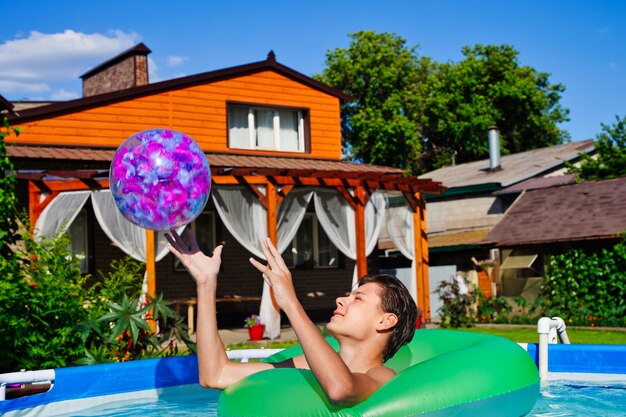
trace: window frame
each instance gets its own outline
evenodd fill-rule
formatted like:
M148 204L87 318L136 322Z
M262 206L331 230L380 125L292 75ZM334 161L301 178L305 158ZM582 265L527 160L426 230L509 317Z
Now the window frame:
M226 108L227 121L226 125L227 135L227 148L233 150L274 152L303 154L310 153L310 122L309 118L310 112L310 108L273 105L269 105L254 103L227 101ZM292 111L298 113L298 150L285 150L281 149L280 129L280 118L277 114L281 111ZM233 146L231 139L231 107L247 108L248 112L248 147L243 147ZM257 146L256 121L253 111L273 111L273 147Z
M290 261L287 266L291 269L339 269L340 265L339 266L340 250L333 244L331 240L327 237L329 243L335 248L336 254L334 265L320 265L319 262L320 244L319 237L319 231L321 227L319 223L319 220L314 212L306 212L299 229L308 217L312 219L312 224L313 262L313 268L302 265L297 265L297 235L293 238L286 252L291 252L290 257L289 255ZM294 254L293 249L296 249Z
M93 262L92 258L93 254L93 250L90 239L91 230L90 214L85 204L80 210L72 222L67 228L66 232L70 239L69 248L72 253L72 256L77 257L80 261L79 267L83 275L92 273L92 268ZM73 227L79 221L83 221L83 229L80 237L73 233L72 232ZM74 246L74 243L80 240L85 251L84 253L79 253Z

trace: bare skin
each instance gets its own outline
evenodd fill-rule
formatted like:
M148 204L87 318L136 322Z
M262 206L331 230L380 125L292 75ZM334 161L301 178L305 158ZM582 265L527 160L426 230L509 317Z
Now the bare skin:
M251 264L261 272L264 280L272 287L276 303L286 314L299 340L304 354L293 359L295 367L311 370L331 402L342 405L352 405L364 400L395 375L394 371L382 364L382 353L397 319L394 313L387 313L382 310L378 284L369 283L362 286L348 296L336 299L337 307L328 325L328 330L340 343L339 355L327 343L315 325L306 314L296 296L291 274L280 254L268 238L262 242L263 253L268 261L267 266L250 257ZM271 364L255 362L241 363L228 360L223 343L219 335L216 320L216 297L217 277L221 263L222 245L218 246L209 258L199 250L192 232L188 232L190 247L173 231L166 237L170 243L169 248L188 270L196 282L198 302L197 346L200 384L205 387L223 389L245 377L260 371L274 368Z

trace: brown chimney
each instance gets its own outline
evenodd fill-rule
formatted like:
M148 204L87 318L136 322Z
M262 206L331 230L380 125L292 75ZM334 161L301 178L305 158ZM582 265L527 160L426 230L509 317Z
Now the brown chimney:
M81 76L83 83L83 97L117 91L148 84L148 68L147 55L152 51L142 43L139 44L125 51L111 59L90 70Z

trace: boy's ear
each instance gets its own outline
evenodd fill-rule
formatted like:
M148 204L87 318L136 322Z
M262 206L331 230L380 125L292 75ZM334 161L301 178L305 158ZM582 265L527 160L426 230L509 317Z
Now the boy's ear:
M382 331L390 330L391 329L397 325L398 321L398 317L393 313L384 313L381 317L379 321L377 326L377 330Z

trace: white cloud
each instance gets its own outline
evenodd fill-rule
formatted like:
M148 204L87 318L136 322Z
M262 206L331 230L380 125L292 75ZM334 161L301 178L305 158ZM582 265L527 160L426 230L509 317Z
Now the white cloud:
M52 100L59 101L63 101L72 100L80 97L78 93L71 91L66 91L65 89L61 89L52 93L50 97Z
M149 82L152 83L162 81L161 77L158 74L158 67L156 63L152 58L148 57L148 72Z
M57 81L76 80L81 74L136 44L139 40L139 36L134 33L126 33L122 31L113 31L107 34L86 34L68 29L63 32L47 34L35 31L30 32L26 37L19 33L13 40L7 41L0 45L0 92L25 92L23 93L50 91L50 84Z
M17 92L24 93L38 93L47 92L51 90L49 86L45 83L28 83L17 81L0 79L0 93L4 92L13 93Z
M188 60L188 57L184 56L179 56L173 55L166 58L167 65L171 67L177 66L181 65Z

